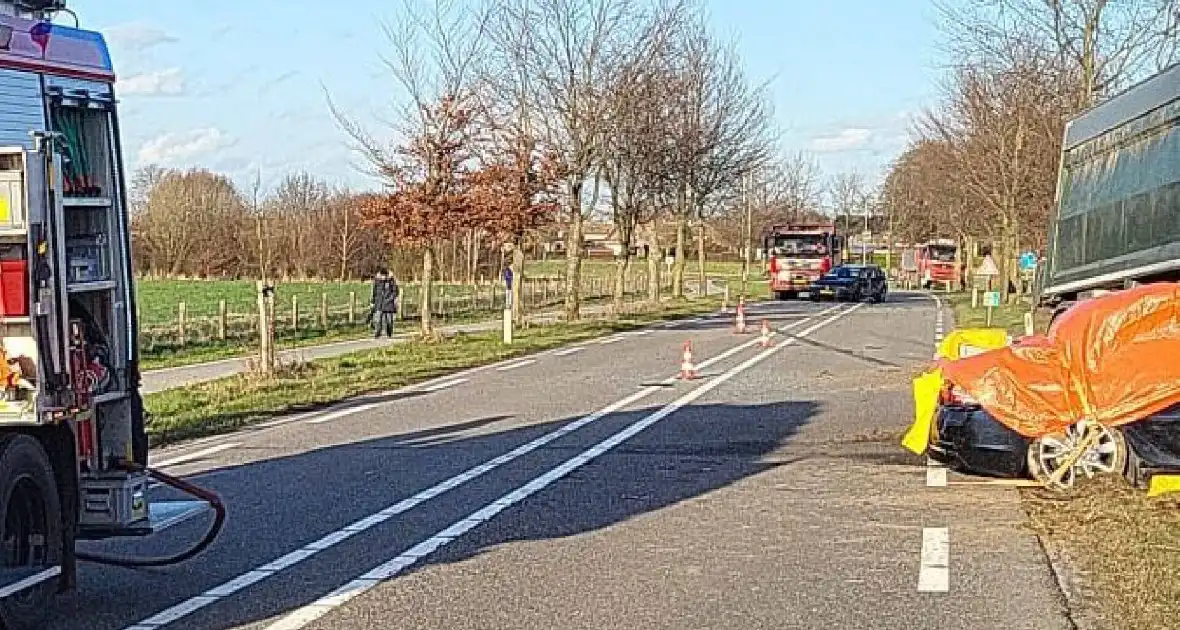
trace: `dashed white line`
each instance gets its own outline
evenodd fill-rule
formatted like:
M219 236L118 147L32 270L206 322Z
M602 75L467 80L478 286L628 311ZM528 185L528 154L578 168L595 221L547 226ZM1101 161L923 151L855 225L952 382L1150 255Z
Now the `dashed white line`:
M922 540L921 557L918 585L918 592L940 592L944 593L949 591L949 528L941 528L924 528Z
M464 484L642 399L657 392L664 391L666 385L677 383L676 377L672 377L655 386L647 387L600 410L542 436L515 449L441 482L410 497L344 527L283 556L128 627L124 630L153 630L160 628L308 559L354 535L365 531L440 495ZM754 345L758 340L753 338L699 364L698 368L703 369L726 359ZM783 330L791 329L811 321L807 319L789 324ZM817 314L817 318L834 311L836 306ZM447 383L443 382L432 387L441 387ZM467 379L454 379L461 382Z
M567 348L559 351L553 352L554 356L562 357L571 355L580 352L584 351L586 348L583 346L577 346L575 347Z
M465 383L470 380L466 378L455 378L448 380L442 381L429 386L422 389L422 391L433 393Z
M381 405L383 403L370 403L346 408L335 411L307 420L307 424L323 424L345 417L373 409Z
M536 363L536 359L525 359L507 364L497 368L497 370L502 372L516 369Z
M162 468L186 463L197 460L240 446L240 443L233 442L219 445L171 458L152 463L153 468Z
M621 335L616 335L597 341L601 345L607 345L619 342L625 338Z
M947 469L942 466L928 466L926 473L926 482L928 487L947 487L948 482Z
M810 327L799 334L765 350L611 436L592 447L445 528L431 537L310 604L297 609L273 624L266 626L266 630L299 630L383 582L392 578L430 554L492 518L502 511L539 491L660 421L736 376L748 370L783 348L858 309L862 305L856 305Z

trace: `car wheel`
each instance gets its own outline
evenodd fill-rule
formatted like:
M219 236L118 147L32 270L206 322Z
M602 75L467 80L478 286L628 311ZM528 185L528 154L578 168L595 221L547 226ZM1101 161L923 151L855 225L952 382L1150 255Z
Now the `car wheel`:
M1122 474L1127 466L1127 445L1121 431L1101 426L1099 440L1077 459L1071 469L1063 474L1058 484L1050 486L1054 489L1065 490L1072 488L1082 477L1089 479L1099 475ZM1027 461L1030 474L1035 480L1048 485L1052 476L1058 471L1066 458L1082 440L1082 431L1078 424L1073 424L1062 433L1047 435L1033 440L1029 445Z

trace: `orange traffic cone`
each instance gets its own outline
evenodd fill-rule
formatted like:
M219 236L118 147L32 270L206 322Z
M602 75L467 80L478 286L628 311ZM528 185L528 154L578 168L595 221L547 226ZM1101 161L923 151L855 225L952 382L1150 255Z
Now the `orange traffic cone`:
M744 300L738 302L736 311L735 334L746 334L746 328Z
M693 362L692 353L692 346L691 341L686 341L684 347L682 358L682 363L679 376L680 380L692 380L698 377L697 371Z
M760 346L764 348L770 346L772 333L767 320L763 319L761 323L761 329Z

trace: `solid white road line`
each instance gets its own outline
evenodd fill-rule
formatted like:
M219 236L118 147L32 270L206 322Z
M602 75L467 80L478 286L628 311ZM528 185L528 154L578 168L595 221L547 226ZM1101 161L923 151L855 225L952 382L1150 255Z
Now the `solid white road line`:
M557 429L502 455L441 482L393 505L359 520L281 557L126 628L125 630L153 630L169 624L301 562L357 534L365 531L440 495L464 484L642 399L678 382L676 377L670 377L658 385L646 387L594 413ZM726 359L754 345L759 339L751 339L699 364L698 368L703 369ZM811 319L790 323L783 331L807 323ZM818 314L814 320L837 309L833 307Z
M597 342L601 345L607 345L619 342L625 338L621 335L617 335L608 337Z
M387 562L382 564L309 605L297 609L275 623L266 626L266 630L298 630L403 571L435 551L496 516L500 512L539 491L698 399L727 381L748 370L780 350L794 343L798 337L805 337L858 309L862 305L856 305L816 324L788 339L759 353L655 412L632 424L583 452L479 509Z
M501 372L508 371L523 367L536 363L536 359L524 359L507 364L498 368L496 370Z
M370 403L346 408L335 411L307 420L306 424L323 424L345 417L373 409L381 405L383 403Z
M555 356L562 357L571 355L580 352L584 351L586 348L583 346L576 346L574 347L565 349L557 351L552 354Z
M40 584L61 575L62 571L61 566L56 566L45 570L37 574L8 585L0 587L0 599L6 598L22 591Z
M152 463L152 468L162 468L186 463L197 460L237 447L241 444L234 442L211 447L201 450Z
M918 592L940 592L944 593L949 591L949 528L923 528L921 555L921 560L918 584Z

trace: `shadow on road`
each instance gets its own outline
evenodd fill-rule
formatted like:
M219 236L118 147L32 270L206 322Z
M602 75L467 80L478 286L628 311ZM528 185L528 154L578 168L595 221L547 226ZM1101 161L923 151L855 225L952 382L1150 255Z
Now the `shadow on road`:
M84 617L92 630L117 630L268 562L576 419L489 431L503 416L491 416L389 437L318 449L311 452L203 473L200 482L222 495L230 510L225 531L207 552L184 565L153 572L84 566L80 593L62 599L44 630L65 630ZM764 405L707 404L685 407L468 533L422 562L430 564L458 562L508 542L559 538L599 530L720 489L784 464L771 456L819 412L819 403L784 402ZM221 602L169 626L194 630L229 630L274 618L310 602L421 541L658 410L654 407L611 415L414 508L301 565L292 567ZM166 539L101 544L87 549L160 555L185 543ZM199 537L203 522L176 527L176 537Z

